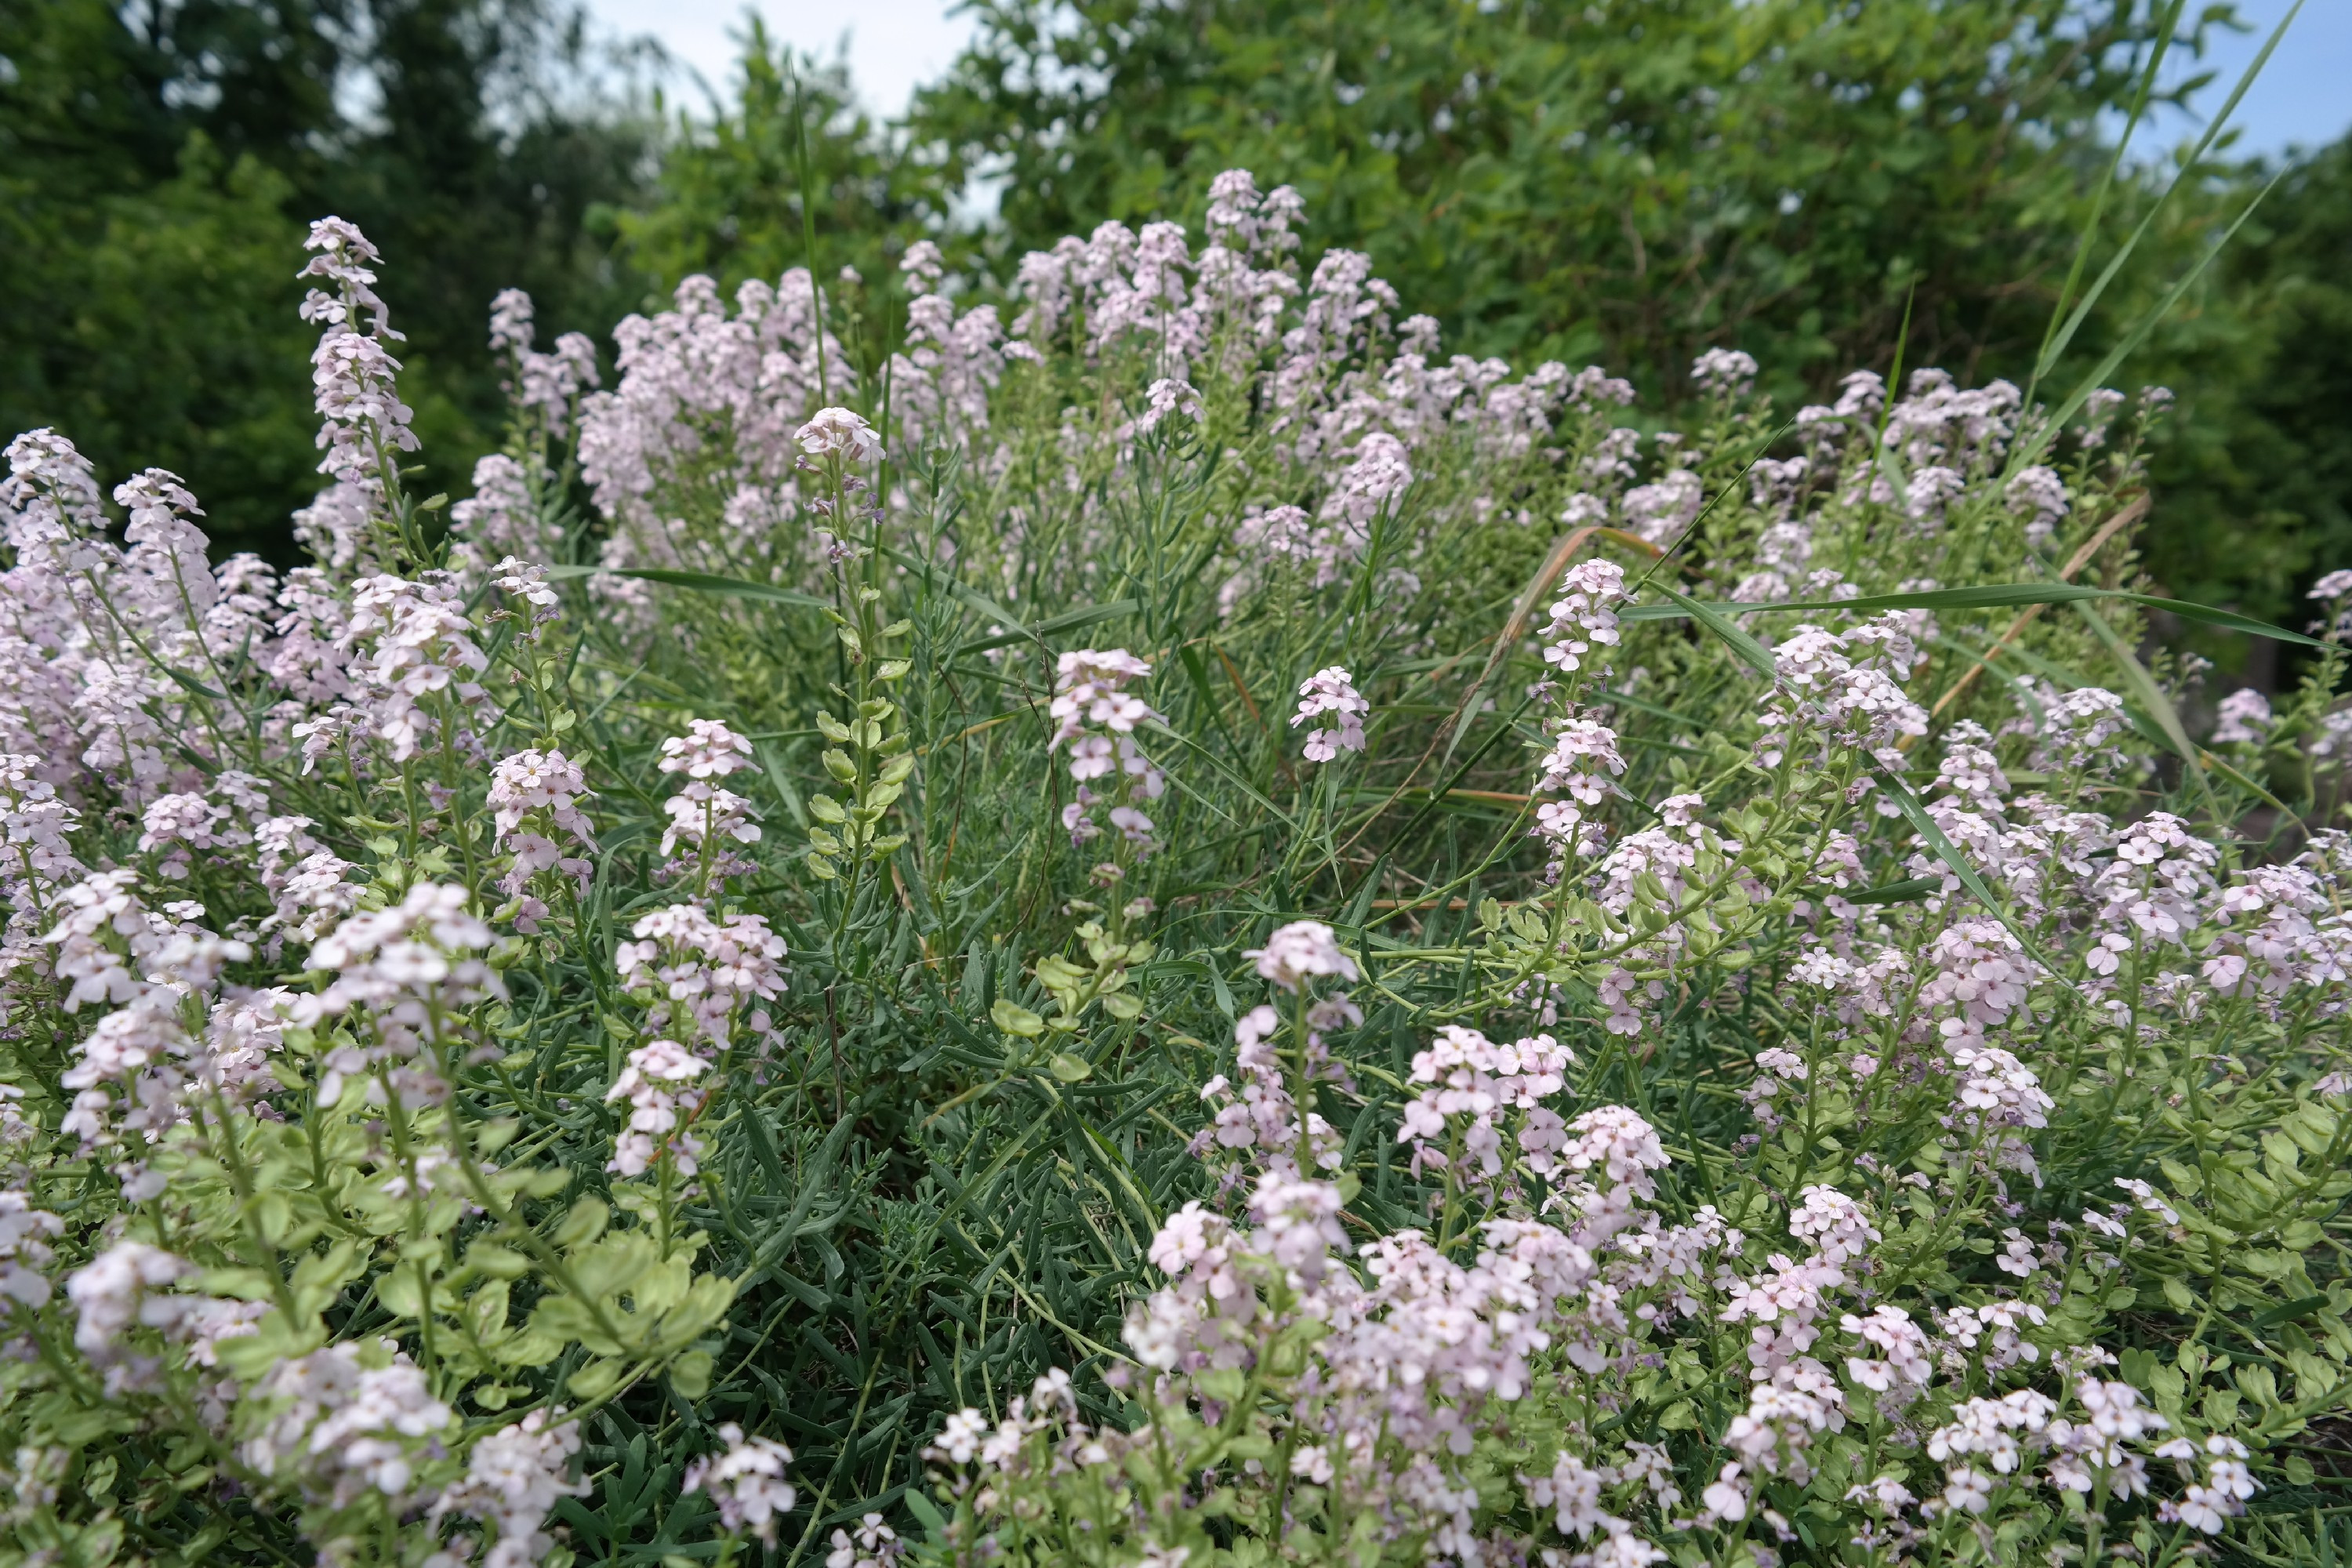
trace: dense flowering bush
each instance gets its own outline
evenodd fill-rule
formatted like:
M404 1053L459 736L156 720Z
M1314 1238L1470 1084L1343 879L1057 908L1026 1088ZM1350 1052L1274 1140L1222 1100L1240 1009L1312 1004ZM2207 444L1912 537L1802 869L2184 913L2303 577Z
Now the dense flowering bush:
M1295 196L1221 179L1199 249L1178 226L1105 227L1024 262L1014 311L956 307L922 245L893 289L793 274L623 322L612 388L583 339L537 351L527 299L495 302L514 423L455 508L404 487L414 438L374 249L338 219L310 239L323 490L299 521L311 564L210 558L197 498L159 469L107 488L59 433L19 436L1 494L0 780L10 913L0 953L0 1562L458 1565L764 1557L785 1563L1558 1564L2305 1560L2341 1503L2352 1295L2344 1280L2352 840L2335 828L2350 573L2330 579L2301 689L2226 698L2202 746L2179 717L2196 670L2142 659L2130 550L2154 396L2029 407L2014 387L1852 374L1834 403L1775 416L1736 352L1702 358L1697 428L1654 429L1604 372L1454 359L1354 254L1297 267ZM895 309L906 342L870 378L861 332Z

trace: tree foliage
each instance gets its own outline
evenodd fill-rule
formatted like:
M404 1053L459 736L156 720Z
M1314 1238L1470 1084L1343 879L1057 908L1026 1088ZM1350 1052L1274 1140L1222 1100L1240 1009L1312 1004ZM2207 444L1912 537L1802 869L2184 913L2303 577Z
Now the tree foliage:
M858 107L845 63L825 64L774 43L753 17L730 100L712 105L707 116L681 112L666 148L652 202L616 216L625 256L646 276L672 282L691 273L706 273L730 286L748 278L774 279L792 267L813 262L820 276L833 276L845 265L877 274L912 234L948 216L942 182L935 168L895 152L886 128ZM804 184L822 193L814 213L803 216Z
M1679 396L1683 369L1706 346L1743 347L1784 385L1889 359L1909 305L1913 357L1975 379L2010 368L2034 348L2108 152L2103 120L2126 100L2163 7L2142 0L2005 0L1982 5L1839 5L1812 0L1475 5L1432 0L1335 6L1295 1L989 0L977 42L945 85L921 97L913 128L1002 182L1003 218L1013 250L1110 216L1128 221L1196 211L1214 173L1239 164L1300 189L1325 235L1344 234L1473 353L1531 352L1625 367L1652 388Z
M2212 307L2182 323L2182 333L2202 333L2212 346L2194 374L2179 377L2184 416L2155 476L2166 497L2150 552L2153 567L2183 594L2235 599L2268 616L2287 616L2300 590L2352 550L2352 290L2347 284L2347 262L2352 262L2352 139L2309 154L2288 171L2242 245L2223 257Z
M307 339L288 312L301 295L283 260L309 216L338 210L366 223L408 264L408 282L394 300L423 426L440 439L438 479L449 489L496 432L501 394L478 325L491 292L516 282L533 289L556 324L603 323L641 289L609 260L600 207L633 192L647 143L598 86L578 19L534 0L213 0L125 8L92 0L32 0L0 14L0 229L14 277L0 308L0 425L68 429L110 475L158 462L187 475L208 498L216 535L268 547L318 484L303 372Z

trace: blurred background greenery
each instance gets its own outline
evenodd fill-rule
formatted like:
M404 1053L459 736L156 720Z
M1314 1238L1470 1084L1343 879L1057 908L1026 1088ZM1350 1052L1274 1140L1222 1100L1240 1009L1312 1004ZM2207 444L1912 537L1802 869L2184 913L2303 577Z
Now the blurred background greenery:
M687 109L660 91L654 46L604 47L560 0L6 0L0 30L0 429L58 426L114 477L155 463L189 478L224 545L287 553L286 516L316 488L306 355L292 274L303 223L330 210L358 221L380 245L436 488L456 492L497 433L500 395L483 334L489 296L512 284L537 298L541 332L608 330L695 270L731 283L803 261L804 192L812 192L816 268L860 271L872 353L888 334L895 256L916 237L940 240L970 297L1002 288L1024 251L1106 219L1197 221L1210 177L1237 164L1307 197L1309 247L1360 247L1460 353L1599 363L1636 379L1653 417L1671 420L1691 357L1710 344L1745 348L1784 398L1818 395L1851 367L1888 368L1909 302L1907 363L2023 380L2110 160L2140 66L2165 26L2189 59L2235 23L2230 5L2119 0L977 0L970 47L892 120L861 110L845 66L799 56L751 24L732 84ZM2242 159L2225 142L2186 178L2079 338L2067 364L2078 375L2206 250L2284 159L2276 190L2117 380L2168 384L2179 395L2146 548L2148 567L2172 593L2295 622L2301 588L2352 557L2352 143ZM2181 164L2165 135L2137 142L2092 249L2103 267ZM2176 108L2210 112L2229 89L2192 68L2168 74ZM2207 650L2225 660L2261 655L2234 639Z

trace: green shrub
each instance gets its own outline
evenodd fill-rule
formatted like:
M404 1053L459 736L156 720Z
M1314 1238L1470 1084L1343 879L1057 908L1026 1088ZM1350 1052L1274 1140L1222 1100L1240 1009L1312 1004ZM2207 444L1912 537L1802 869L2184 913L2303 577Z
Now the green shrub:
M1739 353L1705 355L1685 429L1644 437L1608 374L1454 357L1355 254L1294 265L1299 201L1232 174L1213 188L1205 245L1108 226L1024 263L1018 316L953 307L928 247L906 256L907 351L868 374L843 342L849 311L797 271L624 322L612 390L583 339L537 351L527 298L497 301L513 424L447 524L408 488L415 444L364 237L329 219L310 237L323 490L303 520L315 566L206 565L193 496L155 469L103 492L63 437L34 431L9 447L6 935L0 1410L8 1563L784 1561L1516 1563L2311 1560L2334 1514L2345 1363L2346 838L2325 826L2341 754L2342 597L2301 694L2193 742L2170 666L2144 666L2131 531L2158 397L2091 396L2063 424L2003 384L1858 374L1784 422Z

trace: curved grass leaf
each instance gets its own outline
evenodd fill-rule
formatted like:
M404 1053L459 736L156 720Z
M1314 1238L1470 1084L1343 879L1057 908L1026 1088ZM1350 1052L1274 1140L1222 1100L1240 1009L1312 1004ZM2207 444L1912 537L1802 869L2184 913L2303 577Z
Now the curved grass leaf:
M1045 637L1135 614L1141 608L1138 600L1126 598L1105 604L1080 606L1034 624L959 646L954 658L1009 646L1025 640L1042 640Z
M2073 605L2096 637L2106 647L2125 681L2182 761L2210 811L2218 812L2199 752L2189 739L2174 705L2120 635L2104 620L2090 604L2078 600Z
M1466 717L1475 711L1481 696L1513 646L1526 632L1535 609L1586 543L1599 537L1649 553L1654 569L1664 554L1657 545L1624 530L1587 524L1560 538L1517 598L1476 679L1468 687L1447 722L1447 743L1437 767L1441 774L1450 765L1467 725Z
M173 682L192 693L220 701L228 701L226 694L215 689L197 679L172 666L158 664L158 668Z
M595 575L637 579L715 595L775 603L806 608L831 609L829 601L807 594L741 579L685 570L660 568L620 568L583 565L548 567L545 575L551 580L569 580Z
M2040 381L2059 361L2096 297L2076 303L2076 291L2105 211L2106 204L2144 115L2177 27L2184 0L2169 0L2156 29L2154 46L2139 79L2126 121L2094 198L2066 277L2056 301L2022 399L2024 406L2032 406ZM2113 269L2112 266L2097 286L2102 291Z
M1757 639L1729 620L1717 606L1705 604L1660 583L1657 589L1729 647L1744 662L1768 680L1773 679L1777 669L1771 654ZM1621 618L1627 618L1621 611Z
M1999 668L1998 660L2009 659L2072 690L2096 685L2079 672L2012 644L1982 651L1948 635L1935 639L1937 643L1975 660L1995 679L2009 684L2016 700L2028 710L2037 728L2047 721L2030 685ZM2179 742L2152 714L2126 701L2124 712L2136 731L2149 742L2176 752L2186 763L2218 773L2280 813L2293 815L2294 810L2263 785L2223 758L2199 745L2184 752Z
M1974 867L1947 836L1898 773L1883 766L1874 771L1884 789L1918 835L1986 910L2004 925L2027 954L2046 972L2055 975L2055 967L2009 915Z
M2327 646L2318 639L2229 610L2128 591L2063 583L2014 583L1862 596L1845 600L1696 603L1668 590L1677 605L1635 605L1619 612L1620 620L1630 622L1675 619L1701 608L1724 616L1775 612L1869 612L1895 609L1951 610L2018 607L2101 600L2118 600L2167 612L2180 618L2315 648Z
M2152 595L2126 594L2119 595L2145 607L2159 609L2181 618L2315 648L2323 648L2329 646L2319 639L2228 610Z
M2268 37L2172 179L2057 331L2047 335L2030 380L2027 401L2031 407L2032 390L2053 369L2084 320L2179 191L2196 179L2204 158L2302 8L2303 0L2295 0ZM2054 413L2012 449L2003 471L2010 476L2034 463L2088 397L2150 333L2276 184L2288 164L2283 160L2280 169L2200 261L2136 322L2090 374L2084 377ZM2147 81L2153 81L2180 6L2176 1L2164 15L2161 43L2147 68ZM2086 227L2067 285L2070 293L2086 254L2094 232ZM2136 124L2147 91L2145 83L2132 113ZM2063 293L2058 310L2066 310Z
M1147 725L1153 732L1176 742L1196 754L1228 783L1242 793L1254 804L1296 833L1298 826L1292 817L1212 752L1183 734L1163 724L1154 722ZM1196 795L1210 809L1234 821L1230 815L1221 811L1204 796ZM1181 789L1186 786L1171 773L1171 780Z
M883 545L877 547L881 554L920 576L928 587L935 584L970 609L1002 627L1017 628L1011 640L1025 640L1033 635L1024 626L1021 616L993 598L967 585L936 563Z
M1825 890L1832 896L1841 897L1847 902L1858 905L1882 905L1921 900L1934 894L1943 885L1938 878L1916 878L1888 883L1853 892L1838 892L1833 889Z
M2110 350L2051 416L2012 450L2004 475L2013 475L2038 459L2094 392L2105 384L2117 367L2140 347L2236 235L2294 164L2284 159L2268 182L2249 200L2237 217L2206 251Z
M738 1291L782 1259L785 1251L801 1234L817 1195L833 1189L833 1173L856 1124L854 1116L843 1115L837 1121L803 1170L793 1206L781 1226L774 1227L761 1250L731 1281Z

